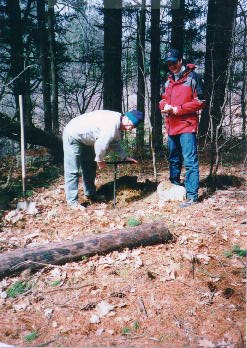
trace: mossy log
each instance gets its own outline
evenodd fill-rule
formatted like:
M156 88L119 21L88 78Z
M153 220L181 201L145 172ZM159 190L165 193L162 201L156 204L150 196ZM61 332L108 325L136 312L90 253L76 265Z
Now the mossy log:
M55 265L61 265L68 262L81 260L83 256L91 256L97 254L102 254L127 247L129 248L164 243L172 240L172 235L162 221L154 223L148 223L133 227L126 228L119 230L114 230L106 233L102 233L96 236L92 235L82 239L72 240L68 240L61 242L48 244L33 248L22 248L0 254L0 279L10 275L17 274L26 269L37 270L50 264Z

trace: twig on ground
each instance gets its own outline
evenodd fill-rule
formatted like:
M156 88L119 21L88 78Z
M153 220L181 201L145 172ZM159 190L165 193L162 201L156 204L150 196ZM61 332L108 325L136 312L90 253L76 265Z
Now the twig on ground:
M46 291L42 292L45 293L49 293L59 291L61 290L62 291L80 290L82 288L90 286L91 286L95 285L90 283L88 284L82 285L79 287L71 287L61 288L63 287L56 288Z
M195 256L193 256L192 259L192 277L194 280L195 272L195 265L197 260Z
M136 339L144 337L145 335L144 334L142 335L128 336L128 339Z
M140 310L144 315L146 318L148 317L146 309L143 301L141 297L138 297L138 302Z
M154 337L150 337L147 339L159 342L162 340L159 339Z
M38 347L45 347L49 344L54 342L58 339L59 335L56 335L54 339L51 340L46 342L39 345L36 346Z
M216 233L214 232L204 231L196 229L195 229L192 227L186 226L188 227L183 227L183 229L192 231L198 233L212 234Z

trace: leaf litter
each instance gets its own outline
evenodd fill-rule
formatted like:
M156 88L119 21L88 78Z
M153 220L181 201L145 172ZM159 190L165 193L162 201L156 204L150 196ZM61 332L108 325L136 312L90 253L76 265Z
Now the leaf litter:
M245 295L246 279L244 255L242 251L246 249L247 226L246 221L247 206L246 195L247 191L246 182L238 187L229 187L229 195L227 190L210 193L203 186L200 190L200 196L205 197L199 204L179 211L177 202L169 202L159 207L157 193L153 191L143 197L140 188L135 192L132 186L129 193L126 187L117 192L117 206L114 210L111 201L89 205L84 211L70 211L65 204L62 177L49 188L35 190L33 199L37 202L37 214L33 216L11 210L5 213L1 227L1 252L10 251L20 247L32 246L69 239L80 238L146 222L163 221L175 237L173 243L113 251L105 255L97 255L60 266L49 265L36 273L24 272L18 276L3 279L0 283L0 341L15 346L62 346L73 347L86 345L87 347L117 345L117 347L153 347L160 346L201 348L218 347L239 348L245 339ZM32 286L13 297L8 297L8 291L17 281ZM146 178L152 181L151 168L146 165L138 169L138 180L145 182ZM231 167L231 175L241 176L241 167ZM165 180L168 172L160 168L160 181ZM104 183L103 173L99 175L98 184ZM207 169L202 166L201 173Z

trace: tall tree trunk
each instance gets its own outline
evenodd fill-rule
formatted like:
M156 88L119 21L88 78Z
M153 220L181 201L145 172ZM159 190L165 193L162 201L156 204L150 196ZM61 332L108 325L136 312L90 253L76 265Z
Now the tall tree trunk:
M56 1L51 2L53 1L49 0L48 13L48 21L49 43L50 60L51 68L51 99L52 109L51 107L52 113L52 129L54 134L58 134L59 132L59 127L58 104L58 72L56 54L55 30L55 21L54 4Z
M122 0L104 0L104 71L103 94L103 105L104 109L112 110L120 112L122 111L122 82L121 73L122 37Z
M142 112L145 113L145 69L144 65L145 59L145 33L146 25L145 27L146 15L146 0L142 0L142 7L140 13L141 14L137 13L137 45L138 67L138 79L137 102L137 109ZM144 151L144 129L145 131L144 123L141 123L138 127L136 132L137 140L137 152L139 157L143 159Z
M44 111L44 117L45 131L52 132L52 126L51 105L51 100L50 77L50 70L49 68L50 64L48 56L48 35L46 27L46 23L45 2L44 0L37 0L37 8L38 30L39 45L40 57L41 75L42 81L43 103Z
M152 0L151 3L151 55L150 59L151 69L151 122L153 130L152 138L154 149L159 152L162 148L162 119L160 111L158 105L160 98L160 0Z
M206 41L205 74L205 86L206 106L202 113L200 124L199 132L201 136L205 136L209 129L209 125L214 138L216 128L221 119L221 108L224 101L227 76L229 60L232 46L232 37L233 27L237 6L238 0L208 0L208 7ZM212 121L210 126L210 115ZM211 141L215 142L212 138Z
M13 92L15 100L16 108L16 116L20 115L19 114L19 102L18 95L23 95L23 104L25 121L25 125L29 125L32 123L32 119L30 103L30 86L29 75L27 65L27 56L25 60L24 57L23 30L23 23L21 15L21 10L19 0L6 0L6 13L8 18L9 32L9 36L8 40L10 45L10 76L13 80Z
M242 139L245 144L246 140L246 104L247 106L246 97L246 92L247 76L246 78L247 70L247 65L246 67L247 59L247 46L246 48L247 42L247 18L246 13L243 8L240 4L241 10L241 16L243 19L244 26L243 41L243 49L242 70L242 76L243 82L242 80L241 97L241 105L242 125Z
M181 53L183 56L184 44L184 26L185 6L185 0L172 0L172 21L171 42L171 47L174 48L178 49Z

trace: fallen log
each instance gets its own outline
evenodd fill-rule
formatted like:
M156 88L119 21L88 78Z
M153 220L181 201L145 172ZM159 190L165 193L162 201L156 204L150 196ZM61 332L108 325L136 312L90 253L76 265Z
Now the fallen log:
M51 133L46 132L41 129L34 126L33 124L29 126L25 126L25 130L26 142L33 145L38 145L43 146L51 150L51 151L56 157L57 162L63 160L63 150L62 141L61 137L55 135ZM16 141L20 141L20 125L19 121L15 121L10 118L6 115L0 112L0 137L6 137Z
M34 271L49 265L60 265L68 262L81 260L82 256L91 256L97 254L103 254L114 250L118 250L126 247L131 248L141 246L151 245L168 242L168 241L172 240L172 236L166 226L161 222L157 222L155 223L148 223L134 227L115 230L95 236L89 236L83 239L73 240L68 240L56 243L51 243L41 246L33 248L22 248L12 251L0 254L0 279L12 275L17 274L28 268Z

